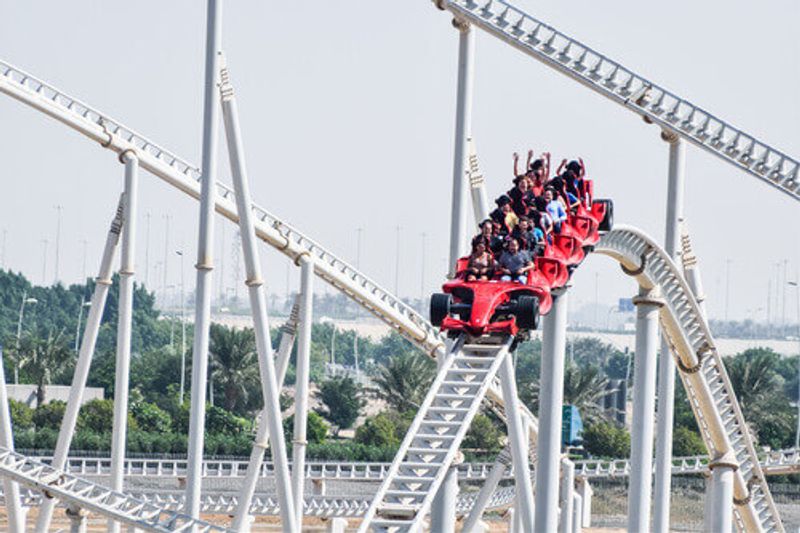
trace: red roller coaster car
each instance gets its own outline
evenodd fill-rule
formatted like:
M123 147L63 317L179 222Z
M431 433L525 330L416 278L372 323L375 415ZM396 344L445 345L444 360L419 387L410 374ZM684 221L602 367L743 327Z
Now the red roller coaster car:
M572 272L583 260L600 238L600 233L610 231L613 225L613 204L611 200L594 200L589 208L581 205L575 213L569 214L560 234L554 236L553 243L545 246L543 254L534 258L534 268L529 274L526 284L510 281L501 281L498 276L489 281L466 281L467 258L458 259L456 278L443 284L443 293L433 293L430 304L430 318L432 323L448 333L466 333L474 337L489 335L511 335L521 339L530 331L538 328L539 316L548 313L552 304L551 291L566 284ZM589 190L591 194L591 182L587 182Z

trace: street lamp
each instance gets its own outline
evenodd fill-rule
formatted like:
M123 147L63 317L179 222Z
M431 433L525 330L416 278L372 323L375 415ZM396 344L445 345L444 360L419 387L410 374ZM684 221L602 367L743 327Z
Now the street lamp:
M184 253L179 249L176 253L180 257L181 281L181 300L180 304L181 318L181 371L180 381L179 400L181 404L183 403L185 387L185 366L186 348L185 350L186 338L185 308L184 306L185 302L184 267Z
M86 301L82 300L79 310L79 314L77 323L74 348L77 353L80 347L80 331L81 323L82 319L83 309L91 306L91 301Z
M800 448L800 355L798 357L798 397L797 401L798 413L798 419L794 449ZM799 347L800 345L800 285L798 281L788 281L787 284L795 288L797 297L797 305L796 309L797 313L798 328L797 337Z
M17 333L16 337L17 339L17 350L19 350L19 346L22 330L22 324L25 306L27 304L34 304L38 303L38 299L27 297L27 292L23 290L23 294L18 318ZM17 352L17 357L15 358L14 375L14 384L19 384L19 355Z

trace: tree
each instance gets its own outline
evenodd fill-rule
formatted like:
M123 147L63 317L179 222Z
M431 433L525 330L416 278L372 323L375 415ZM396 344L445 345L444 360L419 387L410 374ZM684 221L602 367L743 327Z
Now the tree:
M374 416L368 417L364 422L364 424L357 428L355 436L355 441L362 444L371 446L384 447L390 446L395 447L399 445L400 441L396 434L396 429L395 425L389 416L385 413L380 413Z
M340 430L352 427L359 415L361 409L366 403L361 397L361 388L351 377L334 377L321 384L319 390L316 394L325 407L320 413L335 426L334 436L338 436Z
M585 423L590 423L605 418L600 399L607 393L606 387L608 380L599 367L594 365L580 366L568 365L565 371L564 390L564 404L577 406Z
M587 425L583 432L583 446L592 456L611 458L625 458L629 457L630 451L630 435L626 430L608 422L600 422L595 424Z
M309 444L320 444L325 442L329 428L329 426L319 414L310 410L307 414L306 431L306 439ZM289 443L293 441L294 429L294 414L283 420L285 442Z
M725 360L727 371L743 412L756 414L759 406L763 406L764 402L779 391L781 383L777 368L780 356L776 353L769 349L756 348L747 350L731 358Z
M72 353L68 343L68 339L63 331L56 332L50 329L44 337L34 332L27 332L22 335L18 342L14 344L13 350L20 365L20 369L36 386L37 406L43 405L45 401L45 386L51 384L53 376L64 369L71 360Z
M378 388L378 395L399 412L416 411L424 399L435 377L435 365L429 358L417 353L408 353L387 360L379 366L377 376L373 379Z
M154 404L145 402L138 402L132 405L131 412L138 426L142 431L162 433L169 433L172 425L172 419L169 413Z
M481 454L492 455L500 451L502 447L501 441L503 434L487 415L477 414L473 420L462 444L462 448L471 449L480 452Z
M211 358L212 375L215 387L221 389L223 396L223 406L226 410L235 412L242 413L251 395L261 395L257 356L254 333L252 329L244 329L230 328L216 324L212 324L210 330L210 340L209 351Z
M701 455L707 452L705 445L700 435L696 432L691 430L687 427L683 426L679 426L675 428L673 435L673 456L686 456Z

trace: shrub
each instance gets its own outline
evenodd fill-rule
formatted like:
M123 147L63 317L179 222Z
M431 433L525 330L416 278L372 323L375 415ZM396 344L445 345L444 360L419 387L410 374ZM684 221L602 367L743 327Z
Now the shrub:
M324 442L327 436L329 426L319 414L313 411L309 411L307 416L306 433L306 439L308 443L318 444ZM292 441L294 430L294 414L283 421L284 429L284 436L288 446Z
M701 437L697 432L693 431L686 427L676 427L673 434L673 456L686 456L701 455L706 453L706 447Z
M15 431L13 437L15 449L35 449L35 430L31 429L23 431Z
M366 419L363 425L357 428L355 435L355 442L369 446L384 447L397 447L401 443L396 434L396 427L393 421L384 413L380 413Z
M216 406L207 406L206 414L205 429L208 434L224 434L233 435L246 432L250 425L245 419L237 417L230 412Z
M113 400L98 399L94 399L82 405L79 412L77 423L77 428L91 431L96 433L111 432L113 424L114 406Z
M108 451L111 447L111 435L109 432L103 433L99 433L89 430L84 429L76 431L71 444L71 450L90 451Z
M34 431L33 448L43 450L53 450L56 444L58 435L58 430L52 428L47 427Z
M482 454L491 455L496 454L502 448L501 439L503 435L487 415L477 414L473 420L463 442L462 447L482 452Z
M38 430L49 429L58 430L66 408L66 403L58 400L54 400L39 406L33 411L32 420Z
M24 403L9 398L9 408L13 429L18 432L30 429L34 427L33 418L34 410Z
M327 442L319 444L309 444L307 451L307 456L309 459L333 461L359 461L382 462L392 462L397 451L397 447L379 447L366 445L352 441L338 441L336 442Z
M630 453L630 435L624 428L620 428L610 423L603 422L585 426L583 433L584 448L593 456L613 458L627 458Z
M140 402L133 405L131 411L134 418L139 428L143 431L161 433L168 433L172 425L172 417L164 410L154 404L145 402Z

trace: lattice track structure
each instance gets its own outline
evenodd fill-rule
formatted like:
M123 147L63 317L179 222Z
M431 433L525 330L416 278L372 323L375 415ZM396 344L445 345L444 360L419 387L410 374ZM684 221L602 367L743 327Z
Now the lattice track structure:
M549 66L670 131L791 196L799 200L798 161L637 74L504 1L490 0L479 5L471 0L436 0L436 4ZM782 529L726 375L702 317L695 313L696 305L679 272L667 268L668 288L681 294L674 302L676 316L662 310L662 320L669 329L672 348L680 359L704 362L690 367L703 378L701 390L692 389L694 378L681 374L710 451L715 451L713 428L718 419L725 419L725 433L741 465L736 474L737 525L740 529L752 519L766 529ZM7 63L0 61L0 90L54 118L119 154L131 149L137 156L142 167L193 197L200 198L199 173L197 168L118 122ZM266 210L254 205L257 236L295 261L301 254L310 257L317 275L361 305L433 357L443 351L444 339L429 322L369 278ZM232 221L238 221L231 188L217 182L216 211ZM708 392L717 401L709 414L693 399ZM496 406L503 404L496 381L488 388L487 399ZM527 410L522 414L530 420L531 434L536 435L536 420ZM644 239L648 253L661 250L649 239ZM636 265L636 261L618 251L620 262ZM698 347L692 343L699 337L705 341Z
M800 200L800 162L667 89L660 86L588 46L502 0L433 0L440 9L450 11L458 18L474 25L535 59L643 117L646 121L656 124L774 187L796 200Z
M666 303L660 310L661 329L667 337L691 406L710 456L717 460L733 460L738 467L734 474L734 516L738 531L783 531L778 512L773 501L751 437L723 363L714 342L707 323L680 269L655 241L636 229L619 226L599 240L595 252L615 258L631 272L637 272L637 280L642 287L657 287Z
M82 509L88 510L116 520L133 528L158 532L227 532L231 530L172 511L165 510L161 507L77 477L6 449L0 447L0 475L11 479L26 487L40 491L45 494Z
M490 383L507 357L513 339L509 336L493 344L466 343L466 335L462 335L454 342L451 352L443 362L396 455L395 459L364 518L359 531L415 531L420 528L468 429L479 408Z

